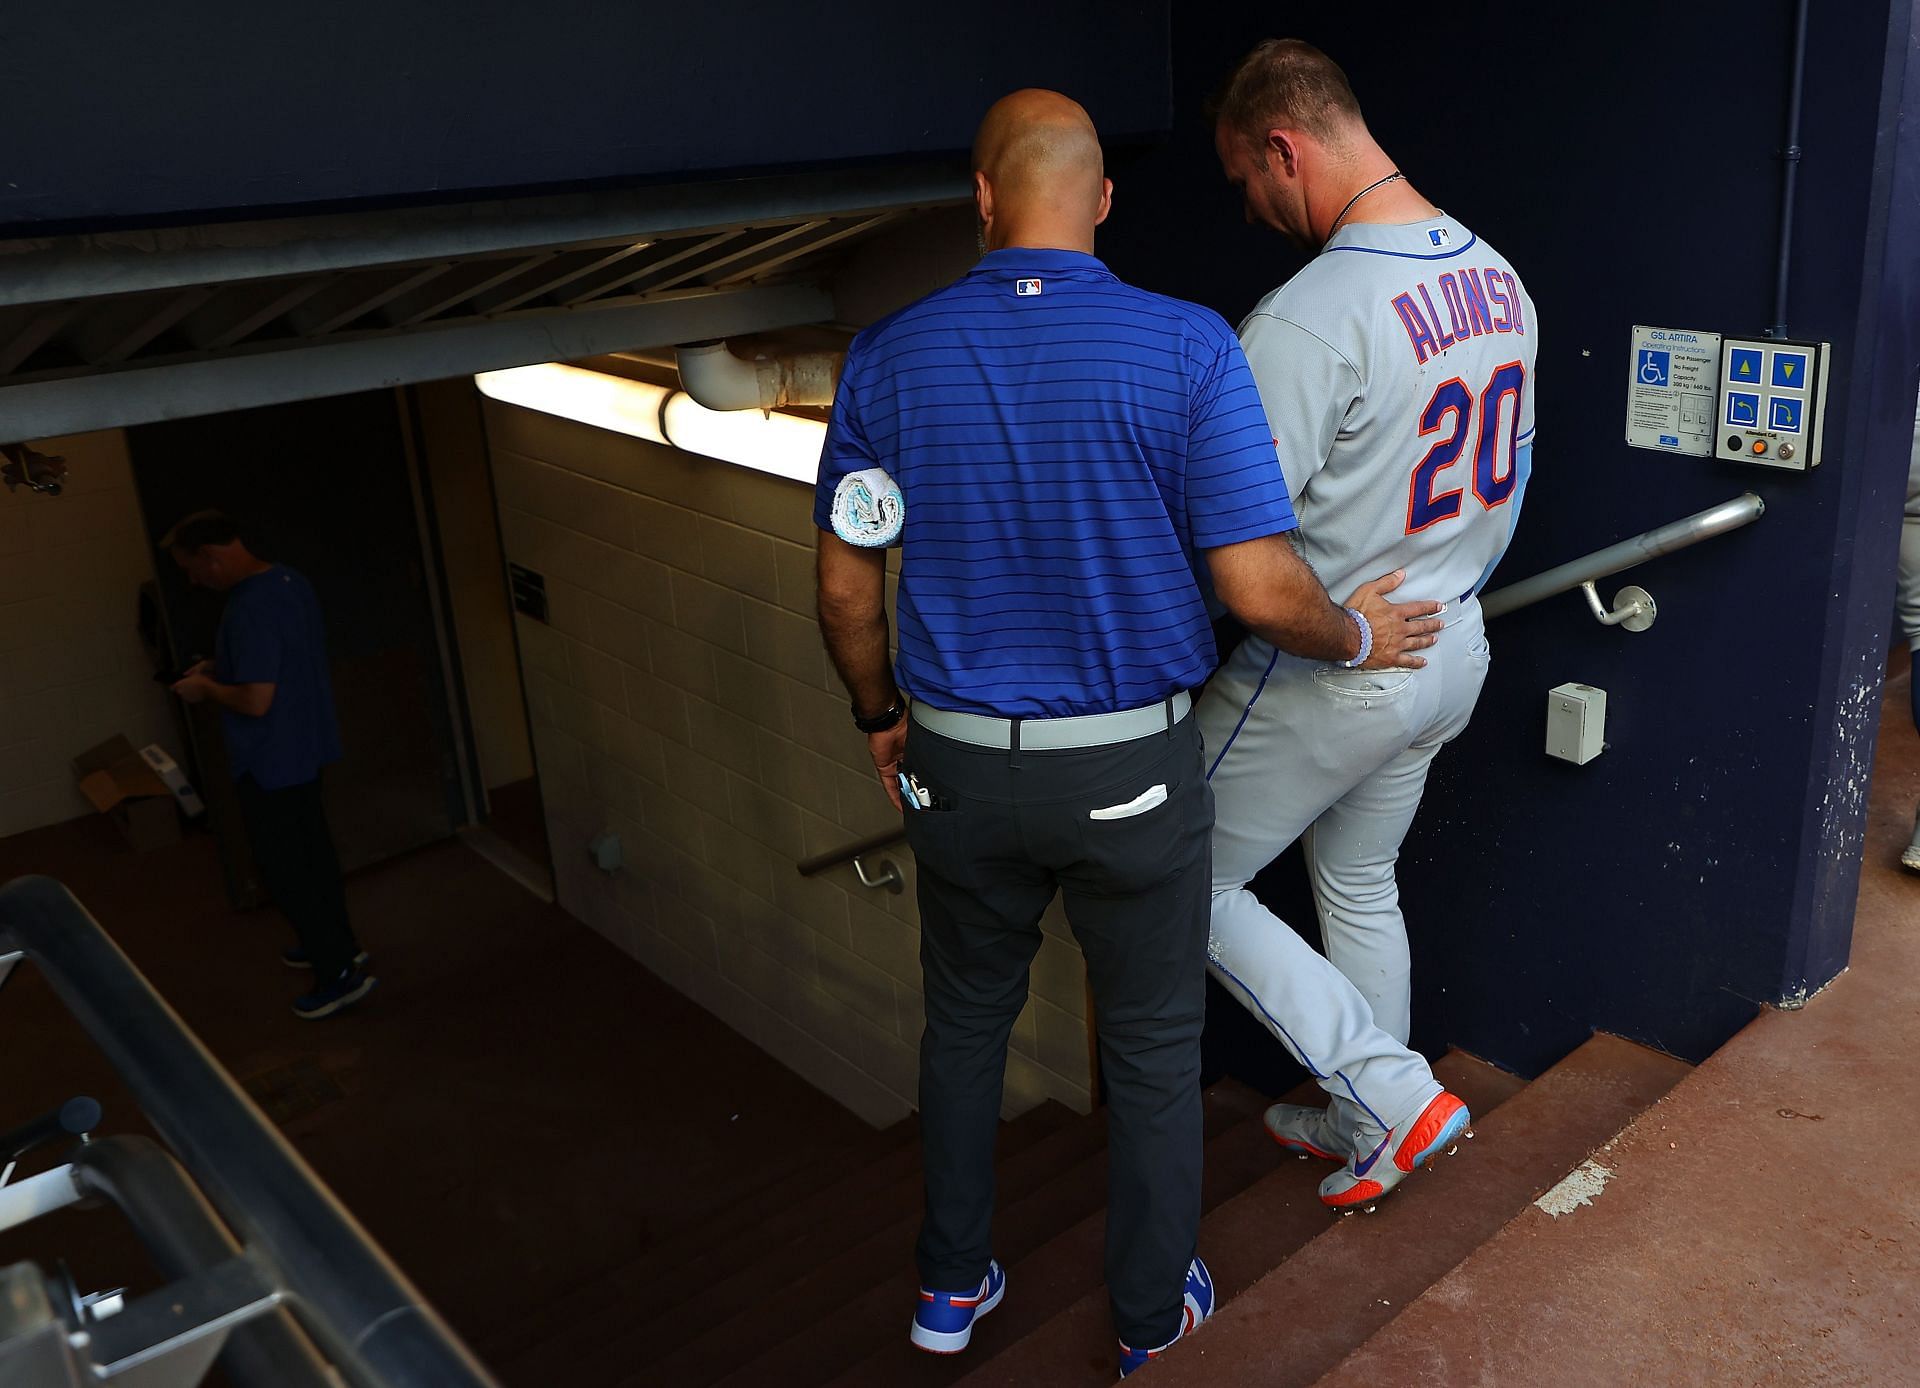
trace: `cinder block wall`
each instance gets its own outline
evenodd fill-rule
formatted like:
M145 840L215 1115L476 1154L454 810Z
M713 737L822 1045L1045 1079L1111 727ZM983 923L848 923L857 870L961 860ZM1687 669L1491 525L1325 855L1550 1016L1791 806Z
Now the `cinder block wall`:
M889 852L909 879L903 895L861 888L850 866L811 880L797 876L795 862L898 824L878 785L816 631L810 487L488 400L485 418L508 559L545 575L551 622L516 618L561 905L792 1068L876 1125L894 1121L914 1107L922 1010L911 858L903 847ZM1033 974L1033 999L1014 1032L1005 1110L1013 1115L1050 1096L1083 1112L1090 1107L1084 964L1055 908ZM590 863L588 842L609 828L620 835L626 863L610 876Z
M152 680L137 634L138 585L153 575L153 562L137 503L124 433L116 430L39 441L37 450L67 457L71 475L60 497L0 488L0 837L92 813L70 770L71 757L117 732L137 746L156 741L182 756L163 688Z

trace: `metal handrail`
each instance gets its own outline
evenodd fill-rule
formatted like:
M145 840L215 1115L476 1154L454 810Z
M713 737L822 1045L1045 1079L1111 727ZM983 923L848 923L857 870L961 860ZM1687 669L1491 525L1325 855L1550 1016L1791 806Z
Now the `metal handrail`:
M241 1254L238 1246L189 1177L163 1149L143 1136L115 1136L90 1141L72 1156L71 1177L80 1194L110 1200L127 1216L162 1275L174 1280L201 1273ZM236 1327L229 1333L220 1362L228 1377L247 1388L328 1388L337 1382L283 1310Z
M18 949L40 966L51 986L126 1082L139 1106L247 1250L247 1257L277 1284L301 1325L348 1380L372 1388L498 1388L494 1380L281 1136L87 911L60 883L46 877L24 877L0 887L0 957Z
M1651 600L1636 589L1634 601L1611 613L1605 611L1591 587L1597 580L1751 524L1765 514L1765 501L1751 492L1483 595L1479 600L1484 618L1491 619L1575 589L1585 588L1595 616L1608 626L1629 621L1652 607ZM853 861L865 886L887 885L887 875L871 881L858 859L905 841L905 828L879 833L796 863L800 876L810 876Z
M871 854L904 842L907 833L903 827L877 833L839 848L802 860L795 865L800 876L809 877L847 863L854 862ZM868 885L882 885L884 880L869 883L862 868L862 882Z
M1763 499L1751 492L1483 595L1480 600L1483 617L1491 619L1594 582L1637 565L1743 527L1759 519L1766 510Z

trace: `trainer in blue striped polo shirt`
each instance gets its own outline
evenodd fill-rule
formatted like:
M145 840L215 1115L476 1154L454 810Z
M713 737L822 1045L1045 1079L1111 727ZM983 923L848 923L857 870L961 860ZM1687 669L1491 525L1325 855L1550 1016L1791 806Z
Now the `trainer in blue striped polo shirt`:
M1194 577L1195 552L1292 530L1296 523L1259 394L1234 332L1211 310L1126 285L1095 257L1075 251L1012 247L986 254L969 275L866 329L852 343L834 407L818 478L815 523L831 531L835 489L846 474L881 467L897 482L905 502L898 612L898 685L911 696L942 709L1003 717L1054 718L1138 708L1200 684L1217 664L1209 618Z

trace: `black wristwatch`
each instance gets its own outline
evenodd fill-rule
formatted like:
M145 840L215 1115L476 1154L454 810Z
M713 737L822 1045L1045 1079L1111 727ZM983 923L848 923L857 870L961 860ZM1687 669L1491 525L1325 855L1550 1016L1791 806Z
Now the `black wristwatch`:
M853 720L857 730L865 734L875 734L887 731L898 725L908 711L903 697L897 691L886 710L870 717L861 717L856 704L853 709Z

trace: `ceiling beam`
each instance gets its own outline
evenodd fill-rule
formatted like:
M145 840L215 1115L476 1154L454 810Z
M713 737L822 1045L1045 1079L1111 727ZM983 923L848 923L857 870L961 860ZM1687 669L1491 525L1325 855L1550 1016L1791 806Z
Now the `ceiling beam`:
M757 279L778 267L800 257L810 255L829 246L862 234L892 221L904 214L896 211L877 214L842 225L824 235L805 242L765 261L757 262L743 270L715 281L716 285L731 285Z
M670 254L595 284L591 287L564 300L566 307L579 306L613 291L745 235L753 228L740 227L725 229L707 236Z
M480 371L707 338L719 338L828 320L834 312L830 296L814 286L796 285L694 294L626 308L535 314L392 335L252 352L213 360L193 360L0 386L0 441L35 439L446 378Z
M655 243L651 241L641 241L575 265L559 274L544 274L534 278L529 285L519 287L505 286L498 293L484 296L475 301L473 311L482 316L507 312L551 293L555 290L595 272L620 263L651 248Z
M387 312L391 326L403 329L412 328L453 309L497 286L507 283L527 271L556 259L561 252L541 251L529 256L516 257L504 264L496 260L465 261L449 282L434 284L431 290L404 296Z
M648 281L639 292L652 293L677 287L688 281L756 256L765 251L811 232L827 223L820 221L806 221L712 260L697 263L664 280Z
M81 306L72 303L50 305L33 314L11 340L0 344L0 376L11 373L37 351L72 318Z
M440 277L452 268L452 263L440 263L423 267L375 288L364 285L318 317L305 322L296 317L296 326L303 336L317 338L326 336L350 325L391 301Z
M840 170L828 175L788 175L423 208L0 242L0 307L509 253L514 251L619 244L709 232L729 226L866 215L884 210L965 202L971 190L962 164Z

